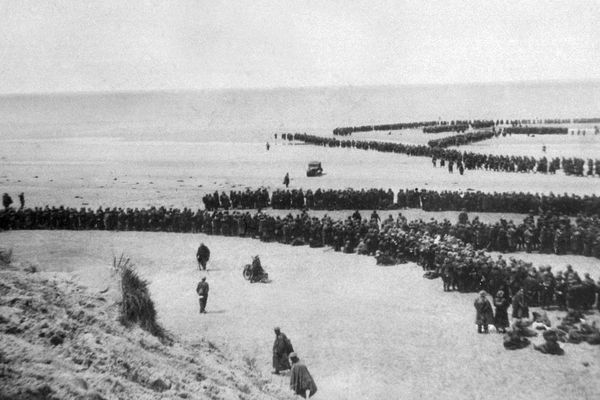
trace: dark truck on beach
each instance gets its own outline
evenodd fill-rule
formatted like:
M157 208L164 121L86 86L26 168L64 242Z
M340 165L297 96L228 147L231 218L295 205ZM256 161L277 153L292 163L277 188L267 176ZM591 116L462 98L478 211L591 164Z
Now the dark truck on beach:
M312 161L308 163L308 168L306 173L307 177L318 176L322 175L323 171L321 164L321 162L317 161Z

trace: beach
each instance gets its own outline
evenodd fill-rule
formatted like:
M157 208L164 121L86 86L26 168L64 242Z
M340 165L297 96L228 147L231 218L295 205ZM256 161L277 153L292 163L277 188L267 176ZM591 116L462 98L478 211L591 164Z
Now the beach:
M274 385L287 386L287 376L270 376L272 328L281 325L320 386L315 399L376 399L426 396L433 399L457 399L508 396L515 399L597 398L600 394L600 350L597 346L564 344L566 355L560 359L542 355L529 348L518 352L505 351L500 334L476 335L472 294L443 293L441 281L424 279L422 269L413 263L378 268L373 257L337 253L332 250L294 247L248 239L172 233L78 231L0 231L2 245L13 249L16 258L30 261L46 272L68 273L83 285L100 290L111 287L110 268L113 257L123 253L132 259L143 278L148 280L161 323L180 338L192 342L201 338L217 343L235 356L256 359L257 371ZM283 188L284 173L291 175L290 189L416 189L498 192L522 192L588 195L600 193L600 177L496 172L481 170L449 173L447 168L433 167L430 158L352 149L319 147L281 140L281 132L298 131L331 136L331 128L349 123L402 121L382 98L367 102L375 114L346 99L334 111L315 111L324 101L320 94L306 108L308 115L292 111L297 118L284 126L286 95L274 91L274 101L263 120L256 116L256 103L241 95L229 108L222 107L212 114L198 111L199 119L190 118L192 108L167 108L155 116L161 105L178 97L150 95L136 108L127 94L121 101L125 108L107 120L110 109L93 113L99 99L84 98L82 114L65 116L65 124L38 103L41 117L34 123L25 124L26 113L4 118L0 140L0 187L15 198L23 191L27 207L64 206L79 208L118 207L203 208L203 194L264 187L271 191ZM496 138L459 149L486 153L542 156L546 144L548 157L596 157L600 152L600 135L543 137L511 136ZM516 253L510 255L559 270L570 263L580 272L598 278L597 260L583 257ZM351 139L399 141L420 144L441 136L405 131L358 134ZM242 267L258 253L273 282L266 284L250 284L242 278ZM211 288L207 315L199 315L195 287L200 276L206 276ZM456 223L457 212L430 213L419 210L392 210L392 216L402 211L410 219L446 218ZM194 256L200 241L209 245L212 254L206 274L199 273ZM479 213L485 222L506 218L520 222L524 215L504 213ZM323 163L324 176L306 178L307 163L314 159ZM573 116L574 103L553 115L548 103L539 109L549 116ZM467 101L450 106L445 114L469 115ZM490 101L472 115L493 117ZM358 111L351 119L340 117L353 103ZM413 116L420 119L436 118L436 109ZM65 96L52 107L67 109ZM331 211L331 215L344 217L351 211ZM416 96L425 102L429 93L426 89ZM189 94L177 100L190 105ZM316 113L315 123L309 124L311 110ZM242 110L217 129L237 109ZM542 93L552 93L558 89L545 88ZM223 102L236 97L226 93ZM342 96L335 90L328 97ZM265 210L285 215L287 211ZM514 111L506 105L502 113Z

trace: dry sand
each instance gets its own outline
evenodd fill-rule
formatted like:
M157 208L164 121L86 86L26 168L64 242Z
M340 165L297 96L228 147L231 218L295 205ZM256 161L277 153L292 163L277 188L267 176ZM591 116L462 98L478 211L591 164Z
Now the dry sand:
M87 289L72 281L69 274L33 273L26 263L17 261L9 265L0 265L0 398L9 400L50 399L79 399L92 400L115 399L155 400L170 399L211 399L230 400L249 399L264 400L293 398L289 391L260 377L253 366L254 359L242 359L218 348L207 340L181 341L162 343L155 337L135 326L127 328L118 322L119 306L105 294Z
M518 399L600 398L600 348L587 345L564 345L567 354L563 358L541 355L530 348L515 352L504 351L499 335L476 335L472 295L444 294L440 282L423 279L421 269L412 265L385 268L375 267L373 258L236 238L209 237L193 234L36 231L0 232L1 246L14 247L16 257L34 262L47 271L69 271L84 284L101 291L109 286L108 268L113 256L124 252L136 262L142 275L148 279L163 324L186 339L208 338L231 349L233 354L255 358L263 378L285 387L285 377L272 377L269 373L272 326L281 325L316 378L321 399L379 399L426 396L435 399L476 399L500 396ZM349 149L336 149L283 143L268 138L273 147L267 152L263 143L205 143L130 141L117 138L2 140L0 148L0 185L17 200L17 194L24 191L28 207L44 205L142 207L151 205L200 208L202 195L207 192L260 187L281 188L284 172L290 172L293 188L427 188L431 189L544 192L589 194L600 193L600 178L467 171L464 176L431 166L430 159ZM213 251L207 274L211 289L207 314L200 317L194 288L200 276L193 257L200 241L205 241ZM561 267L568 263L597 277L597 261L581 257L518 255L524 258ZM241 268L257 253L274 281L268 285L251 285L242 279ZM322 160L326 174L318 178L305 177L307 161ZM406 210L409 218L447 217L454 221L456 213L425 213L419 210ZM516 136L480 143L485 153ZM481 214L486 221L501 217L520 220L518 215ZM562 135L555 147L580 139Z
M438 190L463 190L543 192L588 194L600 192L600 178L553 175L466 171L465 175L451 174L444 168L433 168L429 158L350 149L334 149L305 145L290 145L279 140L267 152L264 143L209 143L133 141L105 138L84 138L78 139L35 140L3 140L0 147L0 185L16 199L18 193L25 192L27 206L64 205L77 207L88 206L146 207L150 205L198 208L202 206L201 198L206 192L236 190L264 186L270 189L283 188L282 181L286 171L291 175L291 188L391 188L396 192L400 189L424 188ZM307 162L314 159L322 161L326 175L316 178L307 178L305 174ZM496 141L517 140L515 136L483 142L481 151L490 152L496 148ZM560 137L566 143L579 139L570 135ZM595 136L596 143L600 141L600 136Z
M248 239L217 237L196 234L39 231L1 233L4 245L13 247L17 258L30 259L45 269L71 271L90 287L102 289L112 256L125 252L135 261L141 274L151 282L151 293L157 304L160 319L166 327L187 340L207 339L229 348L240 357L255 358L261 375L276 385L287 385L287 377L270 377L270 353L273 337L272 327L278 325L288 334L301 358L305 360L319 387L318 399L375 399L428 397L434 399L477 399L501 396L516 399L594 399L600 397L600 346L564 344L565 357L544 356L530 348L513 352L504 350L500 334L477 335L474 323L473 294L443 293L441 281L422 279L422 269L412 264L390 267L376 267L373 258L336 253L330 250L287 246ZM241 269L257 253L273 281L269 284L250 284L242 278ZM206 315L199 315L195 286L200 277L206 275L211 286ZM208 272L199 273L193 256L200 240L208 244L212 253ZM560 257L578 268L577 257Z

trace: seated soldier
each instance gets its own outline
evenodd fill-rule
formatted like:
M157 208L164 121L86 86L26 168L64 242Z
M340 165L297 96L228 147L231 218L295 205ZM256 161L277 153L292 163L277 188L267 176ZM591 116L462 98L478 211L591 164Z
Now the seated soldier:
M523 337L533 337L538 336L538 333L533 330L529 328L533 323L533 320L516 320L513 325L512 329L518 331L518 334Z
M534 349L541 352L545 354L559 355L563 355L564 351L558 343L558 336L555 330L548 330L544 332L543 336L546 342L538 346L539 345L534 345Z
M514 350L521 349L528 346L531 343L529 339L521 335L521 332L519 328L513 325L513 327L507 331L504 335L503 339L503 343L504 347L508 350Z
M377 265L381 265L386 266L395 265L395 262L393 258L387 254L384 253L379 250L377 250L375 254L376 264Z
M367 255L369 254L368 247L364 240L365 239L361 239L357 247L357 254L362 255Z

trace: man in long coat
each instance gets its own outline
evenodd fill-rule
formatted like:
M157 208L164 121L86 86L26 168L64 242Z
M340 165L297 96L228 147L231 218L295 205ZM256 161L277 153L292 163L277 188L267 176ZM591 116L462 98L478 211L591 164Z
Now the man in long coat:
M209 261L210 255L210 251L208 247L202 243L201 243L197 251L196 257L199 265L199 269L201 269L206 270L206 266L208 261Z
M290 341L284 333L282 333L279 327L274 327L275 336L275 340L273 346L273 366L274 370L273 373L277 375L281 371L289 370L291 367L288 359L288 355L294 351L293 347Z
M290 381L290 387L294 392L296 394L305 398L312 397L317 391L317 387L312 377L304 363L300 361L296 354L297 353L290 353L290 358L292 362Z
M523 288L520 288L517 293L513 296L512 303L512 317L518 319L525 318L529 318L529 310L525 296Z
M197 293L199 297L200 313L206 313L205 309L207 302L209 287L208 283L206 281L206 277L203 277L201 281L198 285L196 289Z
M494 323L493 314L493 310L490 302L486 297L486 291L481 291L478 298L474 301L474 306L476 310L476 322L478 329L478 333L488 333L488 325Z
M505 333L506 329L509 325L508 314L507 310L509 306L509 302L505 295L504 291L499 290L494 298L495 313L494 320L494 324L498 332Z

